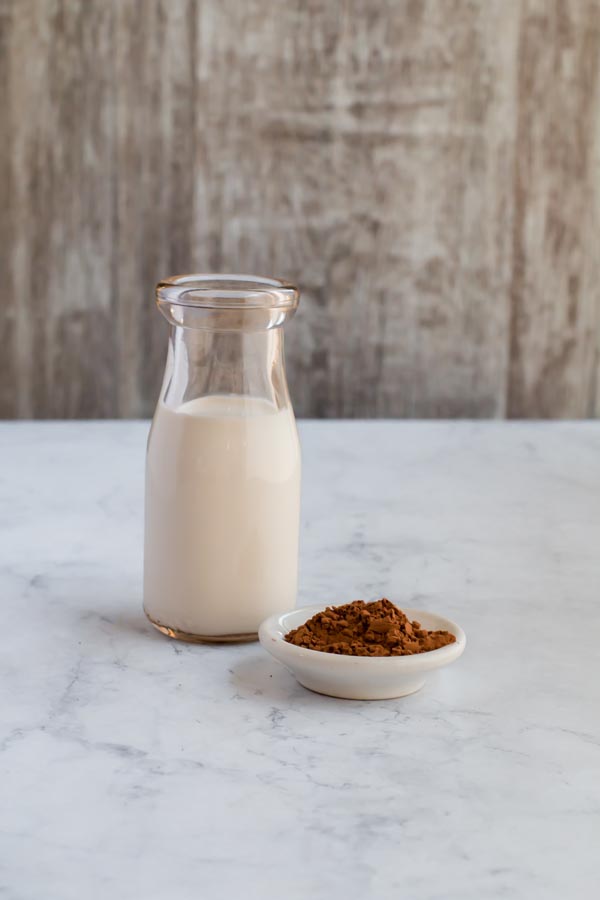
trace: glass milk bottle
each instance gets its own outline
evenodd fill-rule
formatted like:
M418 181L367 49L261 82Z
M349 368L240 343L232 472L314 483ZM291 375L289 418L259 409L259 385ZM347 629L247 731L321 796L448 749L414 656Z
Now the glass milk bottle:
M231 642L255 639L260 621L275 612L293 609L296 599L300 492L300 452L295 420L288 392L284 362L282 325L295 313L299 297L296 287L279 280L227 275L186 275L160 281L156 291L157 305L171 326L165 375L148 440L146 475L144 579L144 609L153 626L170 637L191 641Z

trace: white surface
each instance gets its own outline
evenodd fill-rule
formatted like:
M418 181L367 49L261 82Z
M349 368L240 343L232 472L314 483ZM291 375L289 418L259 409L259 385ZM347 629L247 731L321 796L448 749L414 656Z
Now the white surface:
M470 642L460 662L431 677L423 691L393 702L342 702L308 692L257 645L226 647L176 645L150 628L141 613L143 459L146 423L3 424L0 429L0 547L5 638L2 650L0 829L0 895L11 900L178 900L190 898L388 898L456 900L593 898L597 892L600 831L600 431L599 424L305 424L300 604L387 596L401 604L439 611L462 624Z
M312 650L286 642L284 637L289 631L302 625L315 614L323 611L324 605L305 607L289 612L272 616L261 624L259 634L261 645L292 672L300 683L309 689L329 696L354 700L379 700L402 697L422 689L429 673L454 661L462 655L466 642L464 631L455 623L436 614L403 606L403 610L411 621L417 620L424 629L449 631L457 639L453 643L425 653L403 656L373 658L341 655Z

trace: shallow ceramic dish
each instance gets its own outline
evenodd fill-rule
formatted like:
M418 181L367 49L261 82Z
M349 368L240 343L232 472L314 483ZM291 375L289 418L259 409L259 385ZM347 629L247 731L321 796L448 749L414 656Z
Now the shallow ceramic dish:
M402 607L403 611L411 621L418 620L423 628L430 630L447 630L456 636L455 642L435 650L408 656L384 657L366 657L332 654L299 647L285 641L284 637L290 630L299 626L325 607L311 606L268 618L260 626L259 639L263 647L294 674L299 683L312 691L344 699L373 700L396 698L416 692L424 685L428 673L452 662L462 655L466 644L466 636L458 624L433 613Z

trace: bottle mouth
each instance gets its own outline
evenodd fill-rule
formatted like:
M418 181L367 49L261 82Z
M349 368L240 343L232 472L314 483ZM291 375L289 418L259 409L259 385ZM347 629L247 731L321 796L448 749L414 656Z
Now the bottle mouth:
M218 274L189 274L170 277L160 281L156 288L156 301L160 309L165 305L190 309L221 310L296 310L299 298L299 290L292 284L283 280L244 275Z

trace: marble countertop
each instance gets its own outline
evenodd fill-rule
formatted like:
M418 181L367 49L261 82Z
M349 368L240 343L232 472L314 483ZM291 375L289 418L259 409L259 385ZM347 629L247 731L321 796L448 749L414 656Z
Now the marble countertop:
M301 423L304 469L300 604L387 596L400 604L438 611L463 624L470 640L464 658L431 678L422 692L400 700L377 702L338 701L307 692L256 644L236 647L193 646L174 643L152 630L141 611L143 470L147 423L3 423L0 427L0 576L5 635L1 655L0 896L12 900L146 900L313 898L443 900L596 897L600 840L600 423L560 424L341 422Z

